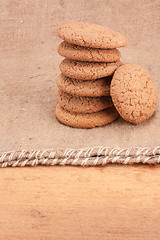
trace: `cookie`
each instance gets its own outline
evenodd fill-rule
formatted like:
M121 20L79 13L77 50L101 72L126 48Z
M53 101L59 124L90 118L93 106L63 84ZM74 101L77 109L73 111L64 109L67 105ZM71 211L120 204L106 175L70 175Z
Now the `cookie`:
M90 113L97 112L109 107L114 106L110 97L102 96L104 97L86 97L74 96L72 95L59 90L58 92L57 99L60 106L64 109L71 112L84 113Z
M85 114L79 113L72 113L61 108L59 104L58 104L56 108L56 116L58 120L64 124L74 127L79 128L93 128L97 126L102 126L112 122L117 119L119 115L115 108L113 107L94 113Z
M112 77L112 75L107 77L94 80L90 81L79 80L70 78L67 77L62 74L58 76L57 81L57 86L58 86L60 90L64 91L72 95L84 96L93 97L106 96L110 96L110 85Z
M63 74L68 77L77 79L82 80L93 80L98 78L102 78L113 74L117 67L121 65L122 64L121 61L114 62L110 63L106 63L100 62L101 63L89 62L84 62L66 59L64 59L60 64L60 69Z
M60 55L69 59L81 61L98 62L114 62L119 60L121 56L120 51L117 49L103 49L84 47L68 43L64 41L59 45L58 50L58 52Z
M117 110L122 117L124 119L134 124L138 124L151 117L155 110L157 102L157 93L156 88L152 79L149 73L142 67L136 64L124 64L117 69L114 74L111 83L111 96L114 104Z
M60 26L57 33L59 37L67 42L81 46L95 48L110 49L122 47L126 46L126 40L124 36L117 32L109 28L99 25L91 23L85 22L66 22Z

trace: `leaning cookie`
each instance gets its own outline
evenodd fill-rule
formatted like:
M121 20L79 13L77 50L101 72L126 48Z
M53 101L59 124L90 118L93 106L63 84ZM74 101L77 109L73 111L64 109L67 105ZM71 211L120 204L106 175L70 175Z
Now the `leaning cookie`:
M110 48L112 49L126 46L126 40L124 36L117 32L109 28L99 25L91 23L85 22L66 22L60 26L57 33L59 37L67 42L81 46L89 47L94 48L99 48L106 49Z
M98 62L115 62L119 60L121 56L120 51L117 49L104 49L92 48L84 47L68 43L64 41L58 46L58 53L62 56L69 59L81 61Z
M62 74L58 76L57 81L57 85L59 89L68 93L72 95L85 96L91 97L110 96L110 82L111 84L112 75L107 77L94 80L90 81L79 80L67 77Z
M97 112L109 107L114 106L110 97L104 97L106 96L100 97L86 97L74 96L72 95L59 90L58 92L57 99L59 104L63 109L71 112L84 113L90 113Z
M149 73L142 67L136 64L124 64L117 69L114 74L111 84L111 91L110 89L112 99L115 106L120 115L127 121L131 122L134 124L138 124L142 122L152 116L155 110L157 102L157 91L153 81Z
M77 61L66 59L64 59L60 64L59 68L64 75L68 77L77 79L82 80L93 80L98 78L102 78L107 76L112 75L117 68L118 66L122 65L122 62L120 61L110 63L106 63L100 62L99 63L93 62L85 62Z
M85 114L79 113L72 113L61 108L60 105L57 105L56 110L56 116L58 120L64 124L72 127L81 128L93 128L97 126L102 126L112 122L117 119L119 115L115 108L113 107L94 113Z

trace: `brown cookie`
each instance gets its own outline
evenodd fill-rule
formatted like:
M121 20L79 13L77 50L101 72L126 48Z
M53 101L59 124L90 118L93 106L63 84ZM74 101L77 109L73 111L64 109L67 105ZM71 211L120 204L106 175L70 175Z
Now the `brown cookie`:
M61 108L59 104L58 104L56 108L56 116L58 120L64 124L74 127L79 128L93 128L97 126L102 126L112 122L116 119L117 119L119 115L115 108L113 107L111 107L109 108L98 112L86 114L78 113L72 113Z
M157 102L157 93L156 88L152 79L149 73L142 67L136 64L124 64L117 69L114 74L111 84L111 94L113 102L116 108L119 113L125 120L133 123L138 124L152 116L155 110Z
M112 77L112 75L107 77L90 81L79 80L70 78L67 77L62 74L58 76L57 81L57 85L59 88L61 90L73 95L84 96L94 97L105 96L110 96L110 84Z
M91 23L85 22L66 22L60 26L57 33L59 37L67 42L81 46L96 48L101 48L106 49L111 48L117 48L126 46L126 40L124 36L117 32L109 28L99 25Z
M82 80L93 80L98 78L102 78L113 74L117 67L121 65L122 64L121 61L114 62L110 63L104 63L98 62L100 63L90 62L85 62L77 61L66 59L64 59L59 66L61 71L64 75L68 77L77 79Z
M64 109L71 112L84 113L90 113L97 112L109 107L114 106L110 97L104 97L106 96L100 97L86 97L74 96L72 95L59 90L58 92L57 99L60 106Z
M115 62L119 60L121 56L120 51L117 49L104 49L92 48L84 47L68 43L64 41L59 45L58 50L58 52L60 55L69 59L82 61L97 62Z

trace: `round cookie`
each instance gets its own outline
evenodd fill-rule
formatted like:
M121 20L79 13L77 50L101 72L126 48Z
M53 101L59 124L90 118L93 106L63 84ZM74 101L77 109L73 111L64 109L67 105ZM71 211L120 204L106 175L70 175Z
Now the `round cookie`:
M58 92L57 99L60 106L64 109L71 112L82 113L90 113L97 112L109 107L114 106L110 97L102 96L104 97L86 97L74 96L72 95L59 90Z
M109 28L99 25L91 23L85 22L66 22L60 26L57 33L59 37L67 42L81 46L96 48L108 49L109 48L117 48L126 46L126 40L124 36L117 32Z
M64 75L68 77L77 79L82 80L93 80L98 78L102 78L113 74L117 67L121 65L122 64L121 61L114 62L110 63L105 63L101 62L97 63L93 62L84 62L66 59L64 59L60 64L59 68Z
M102 126L112 122L116 119L117 119L119 115L115 108L113 107L94 113L87 114L77 113L72 113L61 108L59 104L56 107L56 116L58 120L64 124L74 127L79 128L93 128L97 126Z
M64 41L58 46L58 53L62 56L69 59L81 61L98 62L115 62L119 60L121 56L120 51L117 49L104 49L92 48L84 47L68 43Z
M64 91L72 95L85 96L91 97L110 96L110 85L112 77L112 75L107 77L94 80L90 81L79 80L70 78L67 77L62 74L58 76L57 81L57 86L58 86L60 90Z
M117 69L114 74L111 83L111 96L114 104L117 110L122 117L124 119L134 124L138 124L152 116L155 110L157 102L157 93L156 88L152 79L149 73L142 67L136 64L124 64Z

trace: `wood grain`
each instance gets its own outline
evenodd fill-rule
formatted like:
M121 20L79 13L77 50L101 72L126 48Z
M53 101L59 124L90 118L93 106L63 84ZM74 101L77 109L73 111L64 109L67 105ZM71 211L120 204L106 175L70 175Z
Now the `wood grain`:
M160 220L160 166L143 166L141 165L133 166L109 165L106 167L83 168L75 167L54 167L12 168L0 169L1 180L0 185L0 239L54 239L59 240L64 239L96 239L119 239L142 240L160 239L160 230L159 226Z

